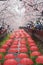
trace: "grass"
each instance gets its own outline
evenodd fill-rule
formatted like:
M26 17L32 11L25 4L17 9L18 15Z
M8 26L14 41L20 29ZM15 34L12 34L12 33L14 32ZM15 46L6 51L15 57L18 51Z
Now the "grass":
M0 41L0 48L6 41L7 40L9 39L9 34L8 34L1 40Z

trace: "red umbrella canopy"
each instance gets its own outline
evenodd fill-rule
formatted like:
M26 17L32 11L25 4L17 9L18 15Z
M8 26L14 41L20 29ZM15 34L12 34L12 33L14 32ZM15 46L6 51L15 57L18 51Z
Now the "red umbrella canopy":
M30 43L34 43L34 39L33 41L32 38L28 38L28 42Z
M7 54L5 57L5 59L14 59L16 57L12 54Z
M21 40L20 43L22 44L26 44L26 41L25 40Z
M26 33L26 35L25 33L26 37L30 37L30 35Z
M7 46L6 44L2 46L2 48L7 49L8 48L8 44Z
M13 44L16 45L18 45L18 40L14 40Z
M31 56L41 56L41 53L37 51L35 51L31 53Z
M23 32L24 32L24 29L21 29L18 31Z
M5 54L6 50L2 48L1 47L0 52L4 52Z
M22 38L26 37L25 36L23 33L19 36Z
M24 44L20 44L20 46L26 47L26 45Z
M18 45L12 45L11 48L18 48Z
M12 48L9 50L7 51L12 53L16 52L14 53L18 52L18 50L13 48Z
M7 46L8 45L12 45L11 44L13 41L13 39L10 39L6 41Z
M0 61L2 58L2 54L0 54Z
M16 57L21 58L28 58L28 55L24 53L21 53Z
M8 41L7 39L7 42L12 43L13 41L13 39L9 39Z
M38 56L36 59L36 63L41 64L43 64L43 56Z
M29 50L34 51L38 51L38 48L35 46L33 46L29 48L31 49Z
M14 37L18 38L21 36L17 35Z
M9 46L11 45L11 43L7 41L4 43Z
M36 46L36 44L34 43L30 43L29 46L31 47L32 46Z
M5 65L17 65L17 61L13 59L9 59L5 61L4 64Z
M20 48L20 52L28 52L27 48Z
M20 64L27 65L33 65L34 64L33 61L29 58L23 58L20 62Z
M20 48L26 48L26 45L24 44L20 44Z
M25 41L25 38L21 38L21 41Z

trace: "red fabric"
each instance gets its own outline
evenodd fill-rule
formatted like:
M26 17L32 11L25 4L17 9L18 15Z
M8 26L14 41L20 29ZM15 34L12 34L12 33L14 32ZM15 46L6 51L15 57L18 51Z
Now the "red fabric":
M18 48L18 45L12 45L11 48Z
M32 46L36 46L36 44L34 43L30 43L29 46L31 47Z
M30 55L33 56L41 56L41 53L37 51L32 52Z
M24 53L20 53L20 55L19 53L17 57L20 58L28 58L28 55Z
M23 58L20 62L20 64L27 65L33 65L33 61L29 58Z
M18 50L13 48L12 48L7 52L15 53L13 52L18 52Z
M38 48L35 46L33 46L29 48L31 49L29 50L34 51L38 51Z
M20 48L20 52L28 52L27 48Z
M6 50L2 48L1 47L0 52L4 52L5 54Z
M16 60L12 59L9 59L5 61L4 64L5 65L17 65L17 64Z
M8 48L8 44L7 46L6 44L2 46L2 48L7 49Z
M12 54L7 54L5 57L5 59L14 59L16 57Z
M43 56L38 56L38 58L36 58L36 63L43 64Z

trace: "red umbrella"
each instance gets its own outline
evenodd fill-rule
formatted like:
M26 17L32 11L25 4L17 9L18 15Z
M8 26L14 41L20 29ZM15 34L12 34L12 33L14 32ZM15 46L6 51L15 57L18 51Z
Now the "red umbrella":
M35 46L33 46L29 48L31 49L29 50L34 51L38 51L38 48Z
M13 41L13 39L9 39L8 41L7 39L7 42L12 43Z
M18 48L18 45L12 45L11 48Z
M19 53L17 57L20 58L28 58L28 55L24 53L20 53L20 55Z
M22 47L19 48L28 48L26 47L20 46Z
M26 37L30 37L30 35L28 34L26 34Z
M41 56L41 53L37 51L35 51L31 53L31 56Z
M18 52L18 50L13 48L12 48L9 50L7 51L12 53L16 52L14 53Z
M21 45L20 48L26 48L26 45Z
M17 65L17 61L13 59L9 59L5 61L4 64L5 65Z
M5 44L6 44L10 46L12 44L13 40L14 39L11 39L7 40Z
M2 48L1 47L0 52L4 52L5 54L6 50Z
M2 46L2 48L7 49L8 48L8 44L7 46L6 44Z
M18 45L18 40L14 40L13 44L16 45Z
M21 38L21 41L25 41L25 38Z
M7 54L5 57L5 59L14 59L16 57L12 54Z
M19 33L20 35L23 34L20 30Z
M25 40L21 40L20 43L22 44L26 44L26 41Z
M24 29L21 29L18 31L23 32L24 32Z
M39 65L43 64L43 56L38 56L36 59L36 63L41 64Z
M19 38L19 35L16 35L15 38Z
M26 46L26 44L19 44L22 46Z
M0 54L0 61L2 58L2 54Z
M30 43L34 43L34 41L32 40L27 41Z
M12 44L8 41L6 41L5 44L9 46Z
M28 52L27 48L20 48L20 52Z
M23 58L20 62L20 64L27 65L33 65L33 61L29 58Z
M28 38L28 42L30 43L34 43L34 39L33 41L32 38Z
M30 43L29 46L31 47L32 46L36 46L36 44L34 43Z
M19 37L23 38L26 36L22 35Z

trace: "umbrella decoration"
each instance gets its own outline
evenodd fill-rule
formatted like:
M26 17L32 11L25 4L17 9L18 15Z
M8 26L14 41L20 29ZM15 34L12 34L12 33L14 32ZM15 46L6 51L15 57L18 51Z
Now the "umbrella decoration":
M23 58L20 62L20 64L27 65L33 65L34 64L33 61L29 58Z
M38 51L38 48L35 46L33 46L29 48L31 49L29 50L34 51Z
M23 58L28 58L28 55L24 53L20 53L20 55L19 53L17 57L22 59Z
M14 48L10 48L12 49L8 50L8 52L12 53L16 52L14 53L18 52L18 50Z
M18 45L12 45L11 48L18 48Z
M37 51L35 51L31 53L31 56L41 56L41 53Z
M7 49L8 48L8 44L7 46L6 44L2 46L3 49Z
M16 57L12 54L7 54L5 57L5 59L14 59Z
M17 61L13 59L9 59L5 61L4 64L5 65L17 65Z
M0 54L1 52L4 53L7 51L5 49L1 48L0 50Z
M36 46L36 44L32 43L30 43L29 46L31 47L32 46Z
M43 64L43 56L38 56L36 59L36 62L38 65L41 64L39 65Z
M14 45L18 45L18 40L14 40L13 43Z
M28 52L27 48L20 48L20 52Z

